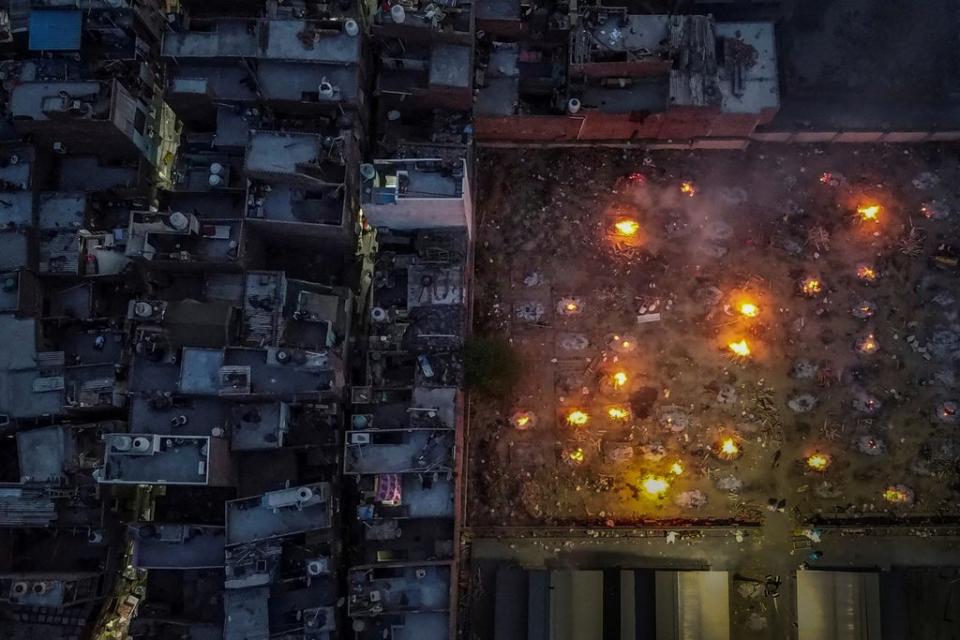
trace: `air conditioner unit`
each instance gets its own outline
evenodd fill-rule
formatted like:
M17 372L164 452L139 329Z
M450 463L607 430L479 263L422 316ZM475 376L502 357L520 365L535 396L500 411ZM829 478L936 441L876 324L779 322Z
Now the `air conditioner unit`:
M361 445L370 444L371 440L371 434L367 433L357 432L359 433L350 433L349 438L349 443L355 445Z
M131 450L133 440L130 436L122 435L112 439L111 446L114 451L123 452Z

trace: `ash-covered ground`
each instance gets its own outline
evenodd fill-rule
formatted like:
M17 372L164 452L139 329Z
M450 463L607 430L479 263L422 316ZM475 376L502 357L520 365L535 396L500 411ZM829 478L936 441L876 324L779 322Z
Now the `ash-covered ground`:
M520 381L510 398L471 397L468 485L469 524L476 526L620 525L673 520L760 522L773 499L796 525L812 519L902 519L960 515L957 463L960 452L958 277L960 163L954 150L937 146L804 147L754 145L747 152L610 151L485 151L480 155L475 312L477 335L508 338L523 359ZM736 355L729 345L749 348L749 356Z

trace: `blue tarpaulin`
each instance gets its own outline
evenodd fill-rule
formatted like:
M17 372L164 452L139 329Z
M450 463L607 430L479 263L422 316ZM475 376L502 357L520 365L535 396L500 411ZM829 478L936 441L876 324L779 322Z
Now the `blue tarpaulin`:
M29 41L28 46L31 51L64 51L79 50L81 42L82 14L79 10L39 9L32 9L29 18Z

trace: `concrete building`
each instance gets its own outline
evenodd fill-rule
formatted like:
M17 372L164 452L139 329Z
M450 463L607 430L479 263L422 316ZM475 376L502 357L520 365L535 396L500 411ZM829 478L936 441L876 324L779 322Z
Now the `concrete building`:
M247 197L247 219L252 226L270 235L284 239L313 238L349 243L357 231L357 144L351 132L345 129L334 136L263 131L251 131L245 157L245 172L250 179Z
M362 129L366 104L362 43L357 22L349 17L327 20L232 18L192 19L188 30L177 26L163 38L162 55L167 62L170 78L168 87L171 103L180 115L195 127L214 122L218 103L224 102L247 106L262 104L287 114L335 118L345 110Z
M436 158L422 157L376 160L370 165L364 165L361 170L366 173L361 184L361 200L364 216L372 226L404 231L419 229L452 227L470 230L473 224L472 185L469 179L466 158L455 156L451 158ZM429 154L430 149L420 149L422 153Z
M25 64L19 82L10 95L10 111L18 135L33 135L40 142L58 153L69 153L89 149L88 141L92 135L101 142L94 150L97 156L108 161L139 156L167 177L176 149L179 125L172 111L161 101L148 101L132 93L117 79L109 80L52 81L36 79L32 64Z
M229 444L224 439L205 436L186 436L168 437L146 434L108 434L104 440L104 463L97 480L104 484L130 484L230 486L235 482L235 474L229 454Z
M768 23L721 23L708 16L633 15L623 8L606 7L599 11L589 10L577 16L576 24L566 24L567 40L495 42L486 50L476 112L477 140L555 143L595 141L747 139L760 125L770 122L779 108L779 90L773 25Z

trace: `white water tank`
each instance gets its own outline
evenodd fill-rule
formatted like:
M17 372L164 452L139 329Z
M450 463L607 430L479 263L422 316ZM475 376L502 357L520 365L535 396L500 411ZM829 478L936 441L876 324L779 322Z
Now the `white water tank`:
M569 98L567 105L567 112L572 115L578 113L581 107L581 103L579 99L575 98Z
M134 313L136 317L143 318L150 318L153 314L153 306L149 302L141 301L137 301L134 305Z
M130 436L122 435L112 439L112 448L116 451L130 451L132 444L132 439Z
M174 212L169 217L169 225L176 230L181 231L186 230L189 225L189 218L184 214L180 212Z
M402 5L397 4L392 6L390 12L391 17L394 23L400 24L405 21L405 11Z
M349 36L353 37L359 35L359 26L357 22L353 19L349 19L344 22L344 32Z
M223 182L223 178L220 175L211 173L209 176L208 181L209 186L214 187L220 186Z
M146 437L142 436L137 437L133 438L132 445L132 450L139 452L149 452L152 448L152 442L151 438Z
M214 162L210 165L209 170L210 174L215 175L222 175L224 168L222 164L218 162Z

